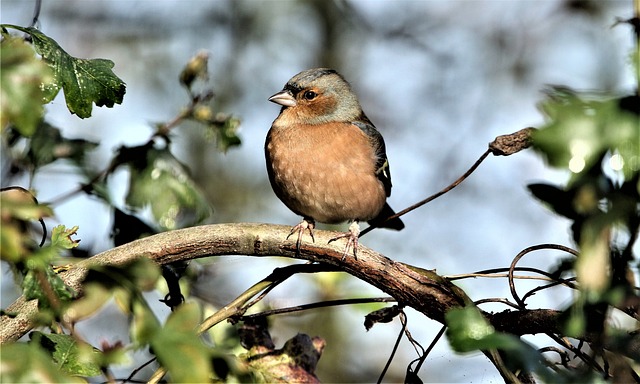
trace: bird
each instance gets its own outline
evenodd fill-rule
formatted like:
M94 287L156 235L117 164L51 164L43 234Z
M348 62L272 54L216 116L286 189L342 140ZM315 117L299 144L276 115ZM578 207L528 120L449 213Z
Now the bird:
M308 231L312 241L316 241L313 234L316 222L331 224L350 222L349 231L329 240L348 239L342 258L343 262L351 248L356 259L360 229L359 222L366 221L372 226L400 230L404 228L404 224L399 217L388 219L396 214L386 201L390 195L392 186L389 164L383 137L363 111L356 95L347 80L335 70L328 68L313 68L298 73L287 82L282 90L267 99L281 106L281 110L268 131L265 143L265 155L268 176L274 193L291 211L303 218L301 222L292 228L287 239L297 231L296 247L299 253L303 232Z

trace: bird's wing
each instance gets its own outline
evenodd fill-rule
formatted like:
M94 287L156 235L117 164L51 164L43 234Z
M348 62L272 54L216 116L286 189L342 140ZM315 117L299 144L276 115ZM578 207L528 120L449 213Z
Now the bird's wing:
M365 133L369 139L376 154L376 160L375 171L376 175L382 182L385 188L386 195L390 196L392 187L389 163L386 154L386 149L383 137L367 117L363 113L362 117L353 123Z

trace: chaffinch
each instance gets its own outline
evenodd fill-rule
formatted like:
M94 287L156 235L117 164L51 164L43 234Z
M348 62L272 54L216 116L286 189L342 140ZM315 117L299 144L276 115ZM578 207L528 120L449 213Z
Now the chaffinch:
M358 221L366 221L371 225L400 230L405 226L399 218L384 221L395 213L386 202L392 187L388 162L383 138L362 110L357 98L347 81L333 69L318 68L304 71L296 75L288 81L283 90L271 96L268 100L283 106L267 135L265 146L266 165L271 185L278 198L295 213L303 217L302 222L293 227L288 237L298 232L297 246L299 250L302 233L307 229L312 239L316 221L330 224L351 221L348 232L333 239L348 238L343 260L352 246L355 257L360 233Z

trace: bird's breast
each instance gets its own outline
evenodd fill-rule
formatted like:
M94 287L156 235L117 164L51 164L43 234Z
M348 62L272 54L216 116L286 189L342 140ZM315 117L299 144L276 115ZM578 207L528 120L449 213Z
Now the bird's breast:
M386 196L383 184L375 174L376 155L367 136L356 126L351 123L311 125L296 125L282 126L276 121L269 132L265 146L266 158L271 184L277 196L295 213L325 223L335 223L351 220L365 221L375 218L385 204Z

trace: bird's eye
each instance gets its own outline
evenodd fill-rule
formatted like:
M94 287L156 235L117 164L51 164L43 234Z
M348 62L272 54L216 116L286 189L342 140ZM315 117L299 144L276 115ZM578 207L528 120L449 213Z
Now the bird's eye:
M317 93L309 90L310 91L305 91L303 95L303 98L307 100L313 100L317 95Z

